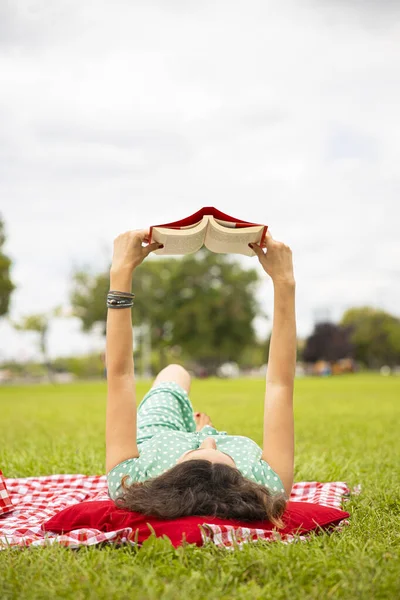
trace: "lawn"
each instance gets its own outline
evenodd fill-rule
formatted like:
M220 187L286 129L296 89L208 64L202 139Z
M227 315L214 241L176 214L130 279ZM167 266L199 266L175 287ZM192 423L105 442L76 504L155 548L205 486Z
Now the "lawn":
M400 494L399 490L400 460L400 378L374 375L357 375L325 379L298 379L295 392L296 452L295 480L346 481L350 487L361 483L362 494L353 497L346 507L351 514L351 525L342 532L315 536L307 543L287 544L262 542L245 546L243 550L232 552L209 545L205 549L192 546L174 549L167 540L150 538L141 549L126 547L83 548L77 551L53 547L0 552L0 598L39 599L47 598L172 599L238 598L243 599L349 598L377 599L400 598ZM104 428L106 388L104 382L54 386L0 387L0 466L8 478L60 473L104 474ZM251 437L261 444L264 384L261 380L212 380L193 380L191 396L195 409L207 412L218 429ZM150 383L138 382L138 402L143 397Z

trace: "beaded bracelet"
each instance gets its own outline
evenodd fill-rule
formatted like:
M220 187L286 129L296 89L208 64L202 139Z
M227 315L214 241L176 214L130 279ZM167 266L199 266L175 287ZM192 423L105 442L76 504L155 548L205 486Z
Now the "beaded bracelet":
M133 306L134 302L133 303L134 294L127 292L121 292L112 290L107 295L107 308L128 308Z

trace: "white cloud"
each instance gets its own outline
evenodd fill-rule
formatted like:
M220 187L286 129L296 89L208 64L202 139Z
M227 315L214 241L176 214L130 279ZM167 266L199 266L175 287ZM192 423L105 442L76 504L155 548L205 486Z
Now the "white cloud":
M309 333L316 310L327 308L334 319L351 304L374 304L397 313L400 294L398 217L400 134L398 107L400 103L400 29L399 12L393 3L310 3L249 1L185 2L62 1L55 3L23 0L0 4L0 205L9 233L6 249L14 260L13 274L18 286L12 302L12 316L48 309L67 298L71 265L86 263L98 268L107 263L114 237L121 231L180 218L205 205L213 205L235 216L268 223L274 236L286 240L294 250L298 290L298 328L301 335ZM63 333L55 327L51 337L52 355L69 353L92 343L65 323ZM24 341L3 322L0 326L1 353L16 355ZM268 310L272 309L272 287L266 282L260 292ZM255 260L243 259L243 265L254 266Z

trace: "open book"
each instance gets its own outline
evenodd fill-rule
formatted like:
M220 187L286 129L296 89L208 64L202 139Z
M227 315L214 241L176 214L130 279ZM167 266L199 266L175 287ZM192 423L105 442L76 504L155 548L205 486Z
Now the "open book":
M151 226L149 233L149 243L158 242L163 244L164 248L154 251L158 255L183 255L197 252L203 245L211 251L217 253L234 253L249 256L256 256L247 244L252 243L261 244L265 238L268 227L264 225L247 222L225 214L213 207L204 207L192 215L182 220L166 224Z

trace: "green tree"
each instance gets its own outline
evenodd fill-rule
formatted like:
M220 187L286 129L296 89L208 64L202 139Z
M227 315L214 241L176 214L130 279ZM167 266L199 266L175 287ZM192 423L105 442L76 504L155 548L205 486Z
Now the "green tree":
M109 273L94 274L84 270L77 270L72 277L72 289L70 298L73 316L78 317L81 321L82 330L89 333L96 324L101 324L104 336L106 331L106 318L107 312L106 299L109 288Z
M20 319L20 321L13 323L15 329L19 331L33 331L38 334L39 349L48 372L49 378L51 378L50 366L48 356L47 345L51 314L35 314L33 315L26 315Z
M11 260L1 251L6 239L4 223L0 215L0 317L7 314L9 310L10 298L15 286L11 280L10 274Z
M33 314L24 316L17 322L12 322L13 327L17 330L35 332L38 334L38 346L47 372L48 378L51 382L52 378L52 373L51 364L48 353L48 337L51 319L54 317L61 316L62 311L61 307L58 307L47 313Z
M351 341L354 347L354 355L356 359L370 368L376 368L383 365L388 365L392 366L400 364L400 319L384 311L370 307L360 307L347 310L342 317L341 324L350 327L351 331Z
M147 321L151 324L151 343L160 352L160 369L164 366L166 351L170 346L179 346L184 354L203 365L211 372L215 372L219 365L228 360L238 361L246 346L255 342L255 334L252 323L257 315L267 316L260 309L255 297L258 275L256 270L245 270L226 255L212 253L203 248L199 253L184 256L180 259L172 258L158 260L151 258L146 261L135 271L133 279L133 290L136 295L133 316L133 324L138 326ZM82 320L83 331L88 331L97 323L101 324L105 334L106 320L106 297L109 287L109 274L92 274L82 271L74 273L71 298L74 314Z
M172 322L172 343L180 346L190 355L214 374L219 365L227 361L239 362L242 354L247 346L256 342L253 320L259 315L267 316L261 310L256 299L255 294L259 279L256 269L245 270L236 262L231 261L225 254L214 254L203 248L199 253L185 256L182 261L177 262L177 267L171 277L171 285L174 292L173 314L169 315Z
M136 295L132 315L133 325L139 327L146 323L150 323L151 344L157 346L160 356L160 370L165 364L166 360L165 356L166 348L171 342L170 336L171 326L168 316L171 312L174 296L173 291L169 294L169 284L172 271L175 267L176 259L156 260L149 258L135 270L133 281L133 290ZM106 332L106 322L107 314L106 299L110 284L109 269L104 273L97 274L82 270L78 270L73 274L70 300L73 314L81 320L83 331L88 332L92 330L95 325L100 325L104 336ZM141 334L137 332L135 341L141 343Z
M164 320L159 321L155 318L160 312L164 314L168 303L168 284L171 272L175 267L176 259L158 260L147 259L134 273L133 288L136 295L134 302L133 320L135 324L140 324L149 317L155 327L164 325ZM95 324L101 324L104 336L106 332L106 320L107 314L106 299L110 284L109 269L104 273L95 274L84 270L79 270L73 273L71 294L70 299L74 316L80 318L82 322L82 331L90 332Z

